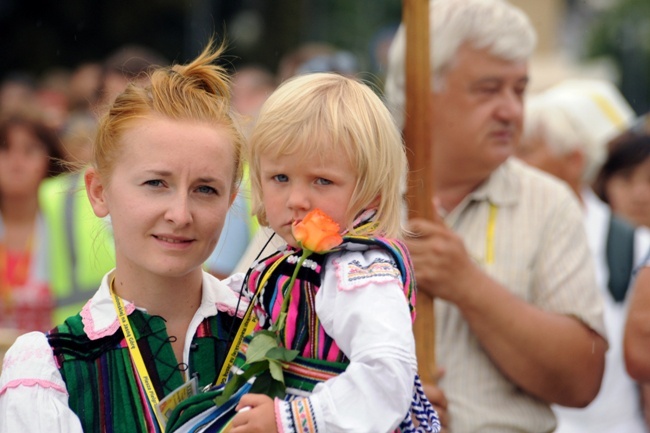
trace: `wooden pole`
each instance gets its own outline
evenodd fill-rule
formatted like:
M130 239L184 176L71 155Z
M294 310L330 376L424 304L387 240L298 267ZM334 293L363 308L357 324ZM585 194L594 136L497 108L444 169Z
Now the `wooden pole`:
M403 21L406 32L405 88L406 94L404 135L409 161L409 178L407 196L410 217L433 218L433 205L434 183L431 171L432 157L432 132L428 121L431 111L430 85L429 0L403 0ZM418 291L416 302L417 313L414 328L419 373L423 383L436 383L435 343L435 325L433 303L433 298L426 294Z

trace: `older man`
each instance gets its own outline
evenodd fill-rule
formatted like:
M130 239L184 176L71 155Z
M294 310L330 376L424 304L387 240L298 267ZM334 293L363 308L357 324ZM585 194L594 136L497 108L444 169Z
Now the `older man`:
M434 199L438 215L432 221L419 219L409 222L414 236L407 242L414 262L418 288L436 297L436 352L439 365L446 371L438 384L449 402L450 432L552 432L556 423L550 404L578 407L587 405L598 393L603 373L607 343L604 338L603 307L597 291L593 261L589 251L579 203L567 186L511 158L522 131L524 94L529 80L527 61L533 51L536 37L530 22L520 10L501 0L430 0L431 25L432 109L428 120L433 130L433 159L431 163L436 187ZM397 117L401 119L404 96L404 30L399 31L391 48L385 94Z

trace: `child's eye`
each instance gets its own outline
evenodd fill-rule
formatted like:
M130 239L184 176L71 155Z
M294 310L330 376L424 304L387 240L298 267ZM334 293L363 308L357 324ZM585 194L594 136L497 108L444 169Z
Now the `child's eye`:
M273 179L277 181L278 182L287 182L289 177L283 174L279 174L274 176L273 175Z
M197 189L198 192L204 194L218 194L218 192L215 188L205 185L201 185L203 186L199 186Z
M324 178L318 178L316 181L317 184L322 185L328 185L332 184L332 181L329 180Z

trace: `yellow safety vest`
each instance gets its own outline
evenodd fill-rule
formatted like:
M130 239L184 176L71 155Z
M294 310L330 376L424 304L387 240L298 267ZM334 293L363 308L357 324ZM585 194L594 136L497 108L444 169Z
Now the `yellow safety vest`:
M42 183L39 192L39 199L42 212L49 229L49 237L50 285L57 303L53 319L55 324L61 323L68 317L77 313L98 288L105 273L115 267L114 242L109 224L95 215L85 192L82 173L74 173L47 179Z

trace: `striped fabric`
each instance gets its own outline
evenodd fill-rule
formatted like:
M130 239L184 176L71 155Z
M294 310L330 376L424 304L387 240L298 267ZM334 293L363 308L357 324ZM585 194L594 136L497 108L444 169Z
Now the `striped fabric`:
M158 432L158 428L134 368L121 331L98 340L90 340L84 332L81 318L78 314L47 334L60 371L70 395L69 406L79 417L85 432ZM190 353L190 366L177 363L163 319L158 316L151 316L137 309L129 317L147 368L159 399L163 398L185 382L184 369L190 377L197 376L199 387L209 386L218 374L217 366L222 364L232 340L228 335L228 330L239 325L239 320L225 314L219 314L203 321L195 335Z
M283 370L287 393L291 395L305 395L312 392L316 385L340 374L347 368L348 362L334 362L323 360L299 356L292 362L286 364ZM245 358L251 336L247 336L240 347L237 359L235 362L236 369L240 369L245 364Z
M577 318L601 335L605 335L602 317L603 307L599 296L579 203L567 186L511 157L497 169L486 183L472 193L445 217L445 223L461 236L468 253L488 275L515 295L543 310ZM435 306L437 364L446 369L440 384L449 402L451 431L493 433L552 432L557 424L548 404L526 393L501 372L483 348L459 309L451 303L436 299ZM490 243L490 210L496 206L494 235Z
M291 402L285 411L280 410L276 400L276 416L285 420L284 425L293 425L293 432L307 433L316 431L315 418L308 397L317 384L334 377L345 371L349 362L333 340L325 332L315 312L315 296L321 284L320 275L325 258L323 254L312 254L304 262L291 289L286 330L281 337L286 348L299 350L300 356L285 366L284 371L287 395L284 399ZM252 268L248 276L247 289L252 293L258 293L258 304L255 308L259 320L257 329L268 329L279 314L283 299L283 289L290 279L297 265L301 252L288 248L262 260ZM222 407L215 407L213 401L223 391L222 385L180 404L168 427L169 431L190 432L201 426L211 425L204 432L223 432L230 421L226 413L231 406L230 414L234 416L234 404L240 397L239 393L235 395ZM400 241L364 236L344 236L344 241L336 250L344 249L354 244L383 249L389 252L400 270L405 295L409 301L411 314L414 319L415 285L412 266L406 249ZM436 413L424 395L419 378L415 376L412 406L396 433L439 432L440 426ZM239 371L244 367L247 348L252 336L247 336L240 347L233 371ZM412 416L418 420L419 428L413 425Z
M343 362L348 361L334 341L325 333L315 312L315 295L321 283L320 275L326 255L313 253L304 262L290 291L291 298L288 311L287 322L281 342L289 349L299 350L301 356L335 362ZM257 329L267 329L277 320L284 298L283 294L302 253L287 247L285 251L277 253L261 261L252 271L248 279L248 290L252 293L260 292L258 296L259 301L256 310L259 321ZM390 253L399 268L405 293L408 300L412 318L415 318L415 282L412 276L413 271L406 247L400 241L378 237L356 236L344 236L343 242L335 251L341 250L352 244L364 245L370 248L381 248Z
M320 284L320 275L325 258L323 254L312 254L303 264L291 289L287 321L282 341L286 348L298 350L303 358L300 362L291 363L287 370L289 377L293 380L296 372L299 386L288 381L288 399L298 396L307 396L318 382L328 379L327 375L333 372L332 366L344 364L349 361L323 329L315 312L315 296ZM255 267L249 278L248 288L251 293L259 292L257 313L260 318L258 329L266 329L278 318L283 300L283 293L297 265L301 252L288 249L271 256ZM390 253L399 268L405 295L408 300L412 319L415 319L415 284L412 265L406 248L399 240L355 235L346 235L336 251L346 248L354 244L374 248L380 248ZM411 413L407 414L399 432L436 431L441 427L436 414L424 395L421 384L416 376L414 385L413 412L421 425L419 429L412 424ZM296 432L308 433L315 431L314 415L307 398L293 400L289 411L275 413L288 421L283 424L292 426ZM238 364L243 365L245 345L240 352ZM364 225L358 231L364 232Z
M275 410L277 416L290 420L284 424L293 425L293 431L306 433L315 432L314 415L307 397L314 389L316 385L340 374L346 369L348 363L337 363L314 359L298 357L284 368L287 395L284 400L292 401L285 412ZM250 389L250 382L232 396L228 402L219 407L214 405L214 399L223 392L223 385L214 388L209 391L190 398L179 405L170 418L167 427L167 432L186 432L219 433L227 431L233 416L237 414L234 409L241 396ZM440 431L440 422L425 396L418 376L414 383L414 394L410 412L406 415L399 428L393 433L413 433L436 432ZM251 336L248 336L242 344L236 363L235 371L242 367L245 361L245 355ZM413 417L418 421L419 427L413 425Z

